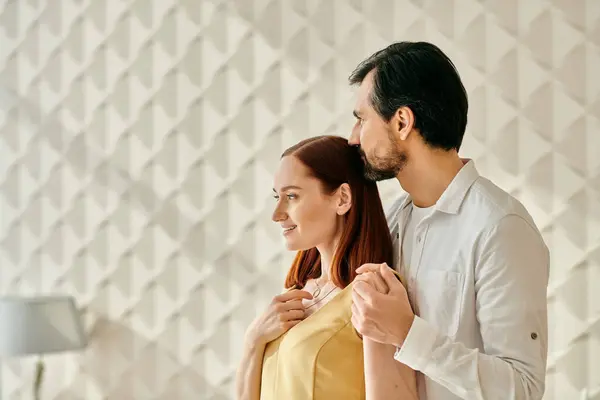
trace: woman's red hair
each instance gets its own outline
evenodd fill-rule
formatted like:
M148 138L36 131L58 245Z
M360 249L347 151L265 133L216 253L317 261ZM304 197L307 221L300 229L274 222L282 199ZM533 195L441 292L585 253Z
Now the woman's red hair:
M344 217L345 221L339 242L332 261L331 278L336 287L344 288L356 278L356 269L364 263L386 263L393 267L393 246L387 222L376 183L364 177L364 163L357 147L349 145L346 139L336 136L317 136L302 141L286 150L281 157L294 156L308 168L313 176L321 182L325 193L332 193L344 183L350 184L353 205ZM285 280L285 287L303 288L308 280L321 276L320 254L315 247L307 250L299 251L294 260Z

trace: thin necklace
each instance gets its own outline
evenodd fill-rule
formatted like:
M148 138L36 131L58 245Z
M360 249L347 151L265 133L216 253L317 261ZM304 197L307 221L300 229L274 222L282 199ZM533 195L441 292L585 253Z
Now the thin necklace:
M317 279L315 279L315 284L317 287L317 288L312 294L313 298L319 297L317 296L321 293L321 289L323 289L320 287ZM323 286L326 286L327 282L326 284Z
M315 301L311 304L308 306L304 308L307 309L315 305L321 301L329 296L336 288L336 286L334 286L326 295ZM313 295L313 298L317 297Z
M317 288L312 294L313 298L314 298L318 297L321 291L321 287L319 285L317 281L315 281L315 285L316 283Z

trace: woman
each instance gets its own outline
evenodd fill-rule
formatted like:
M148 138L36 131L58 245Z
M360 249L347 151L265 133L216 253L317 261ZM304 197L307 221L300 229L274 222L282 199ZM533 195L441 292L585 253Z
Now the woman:
M358 149L349 145L344 138L333 136L321 136L302 141L284 152L274 179L276 204L272 219L281 225L288 249L299 251L285 279L285 292L275 297L265 312L251 324L246 334L244 353L238 372L237 383L238 398L245 400L342 400L417 399L414 371L392 359L395 347L361 338L351 323L351 286L359 280L371 278L356 275L355 269L365 263L383 263L393 266L394 252L390 235L376 184L363 178L363 162Z

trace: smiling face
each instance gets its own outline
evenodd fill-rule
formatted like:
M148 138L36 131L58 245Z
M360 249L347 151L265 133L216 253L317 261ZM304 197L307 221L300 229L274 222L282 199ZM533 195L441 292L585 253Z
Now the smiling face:
M280 224L289 250L301 251L320 246L332 246L341 231L340 211L338 194L329 194L325 192L322 183L310 174L310 170L292 154L282 158L275 174L274 183L274 196L277 202L271 219Z
M365 178L375 181L379 181L394 178L399 174L408 161L408 149L396 136L400 121L395 116L389 123L383 119L372 106L371 95L373 88L373 70L365 77L358 90L355 108L353 113L357 120L353 128L349 143L355 145L359 145L365 165Z

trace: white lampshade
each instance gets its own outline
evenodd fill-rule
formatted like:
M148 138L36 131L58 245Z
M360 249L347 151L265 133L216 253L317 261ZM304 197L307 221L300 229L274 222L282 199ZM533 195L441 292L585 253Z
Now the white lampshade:
M46 296L44 297L8 297L0 298L0 357L23 356L33 354L43 354L83 349L87 346L87 338L84 332L79 312L76 307L74 299L70 296Z

